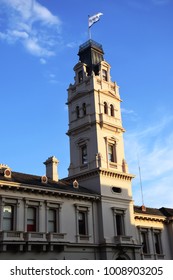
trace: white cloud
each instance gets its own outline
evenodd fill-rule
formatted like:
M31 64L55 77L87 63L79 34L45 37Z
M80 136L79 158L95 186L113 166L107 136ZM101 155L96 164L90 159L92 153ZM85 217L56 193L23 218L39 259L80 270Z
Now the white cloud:
M27 33L24 31L12 30L11 32L10 30L10 35L15 37L16 38L27 39L29 37L28 33Z
M69 44L68 42L66 46L69 48L73 48L79 45L80 44L78 44L74 42L69 42Z
M41 5L37 2L36 1L33 7L33 11L34 17L35 20L39 20L43 22L41 23L53 25L57 25L57 27L60 23L60 21L58 17L51 14L51 12L45 7Z
M4 5L3 6L7 15L6 20L7 20L6 25L7 25L5 31L1 31L0 36L0 40L5 40L9 43L15 43L17 40L20 41L28 52L33 55L42 57L43 58L55 55L55 48L61 40L60 35L60 29L61 23L58 17L52 14L47 8L40 4L35 0L1 0L0 5Z
M123 108L121 108L121 112L124 114L134 114L136 113L132 110L130 110Z
M23 42L27 50L32 54L36 56L47 57L54 56L55 54L54 52L47 49L41 46L40 42L38 41L36 37L32 38L29 38Z
M45 64L48 62L43 58L40 58L40 63L44 65Z
M157 202L157 205L167 206L169 201L169 207L173 200L172 184L173 182L173 144L173 131L170 131L170 127L173 127L173 116L168 116L163 118L152 124L148 124L148 127L143 127L137 128L133 131L128 131L125 136L125 143L126 157L129 167L130 172L136 175L136 179L133 180L133 186L135 202L141 201L140 184L139 175L138 156L139 158L139 163L141 172L142 182L144 194L144 200L146 205L155 206L156 203L152 203L153 199Z

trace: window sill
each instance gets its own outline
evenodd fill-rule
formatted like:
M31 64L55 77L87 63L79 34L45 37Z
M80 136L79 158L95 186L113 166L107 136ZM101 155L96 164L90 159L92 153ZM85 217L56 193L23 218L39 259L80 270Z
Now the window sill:
M88 240L89 242L90 236L91 235L84 235L80 234L82 235L79 234L78 236L80 240Z
M117 170L117 163L113 162L109 162L109 167L112 168L116 168Z

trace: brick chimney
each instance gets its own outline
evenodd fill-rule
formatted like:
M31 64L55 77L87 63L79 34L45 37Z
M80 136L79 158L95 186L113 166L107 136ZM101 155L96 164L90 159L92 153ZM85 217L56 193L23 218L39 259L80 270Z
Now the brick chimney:
M51 157L49 157L44 163L46 167L46 176L50 179L54 181L58 182L58 164L59 162L57 158L53 156Z

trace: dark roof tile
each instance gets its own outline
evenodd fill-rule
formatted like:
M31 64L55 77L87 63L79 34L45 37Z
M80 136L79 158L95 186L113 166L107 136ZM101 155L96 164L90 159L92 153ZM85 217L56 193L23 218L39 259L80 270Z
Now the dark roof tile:
M76 193L81 194L91 195L95 196L95 195L99 196L96 193L88 189L83 187L80 184L78 188L74 188L72 183L67 182L63 180L60 180L57 182L50 179L48 179L48 181L46 184L41 182L41 176L26 174L18 172L12 172L11 178L4 177L3 172L0 172L0 180L5 181L11 183L17 183L26 185L31 188L34 186L35 187L45 188L54 190L56 189L57 190Z
M164 214L159 210L161 209L154 208L146 207L146 211L142 211L142 207L140 206L134 206L134 212L136 213L143 214L156 215L160 216L164 216Z

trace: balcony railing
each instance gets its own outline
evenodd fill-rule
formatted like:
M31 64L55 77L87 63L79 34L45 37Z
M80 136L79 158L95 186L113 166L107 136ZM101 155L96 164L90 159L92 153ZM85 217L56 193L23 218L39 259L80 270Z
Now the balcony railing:
M100 116L100 122L103 126L103 124L107 124L112 126L118 129L119 128L123 129L122 128L122 124L120 119L110 116L106 114L101 113Z
M52 242L58 242L64 240L65 234L66 233L47 233L46 238L47 236L47 241Z
M76 119L69 124L69 130L71 130L82 127L85 125L90 125L91 123L91 119L90 115L86 115L86 116L81 117L77 119Z
M15 231L3 231L1 232L0 233L0 241L24 241L24 239L23 232Z
M40 242L47 241L46 237L46 233L34 232L28 232L24 233L24 235L25 241L36 241Z
M29 242L27 241L45 242L58 242L64 240L64 238L66 234L64 233L48 233L32 232L28 232L10 231L3 231L1 232L0 233L0 242L8 241L24 241Z

